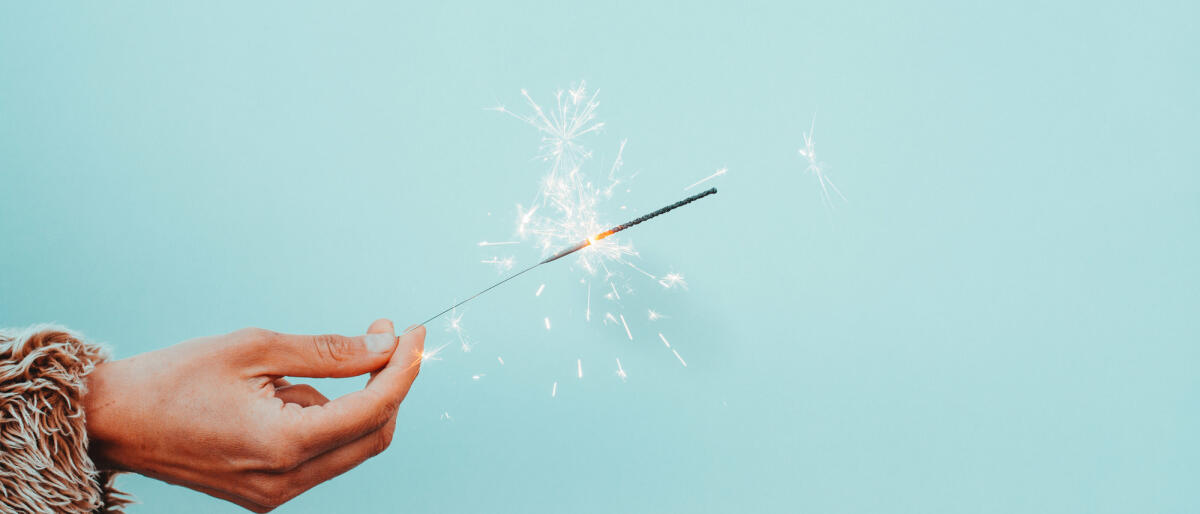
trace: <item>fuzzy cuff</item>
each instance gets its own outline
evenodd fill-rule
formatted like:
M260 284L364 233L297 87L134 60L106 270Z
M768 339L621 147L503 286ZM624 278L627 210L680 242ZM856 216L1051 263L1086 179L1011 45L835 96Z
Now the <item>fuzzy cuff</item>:
M109 358L110 352L102 345L86 342L79 334L55 325L38 325L23 329L0 329L0 512L57 513L122 512L122 507L130 501L112 486L115 473L98 471L88 454L88 443L82 399L86 391L85 377L99 363Z

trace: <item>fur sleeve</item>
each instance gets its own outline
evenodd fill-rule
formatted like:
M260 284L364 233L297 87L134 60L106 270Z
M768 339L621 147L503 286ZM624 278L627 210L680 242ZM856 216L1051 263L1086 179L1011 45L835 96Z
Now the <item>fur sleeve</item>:
M88 454L88 439L81 399L86 391L85 376L110 355L105 346L87 342L78 334L58 326L40 325L22 329L0 329L0 512L50 513L120 512L129 501L113 488L114 473L98 471Z

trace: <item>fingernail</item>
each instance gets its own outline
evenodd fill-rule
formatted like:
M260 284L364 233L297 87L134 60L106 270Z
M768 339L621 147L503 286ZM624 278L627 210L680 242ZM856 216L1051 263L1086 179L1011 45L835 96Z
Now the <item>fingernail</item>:
M395 335L388 333L373 333L365 335L364 342L366 347L370 352L383 353L392 350L396 342Z

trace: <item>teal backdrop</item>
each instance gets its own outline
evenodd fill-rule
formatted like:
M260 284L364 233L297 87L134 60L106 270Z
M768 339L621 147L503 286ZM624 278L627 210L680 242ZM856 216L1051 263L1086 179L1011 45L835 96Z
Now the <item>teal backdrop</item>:
M598 95L605 131L591 139L596 166L607 166L624 138L626 169L640 173L622 201L639 213L683 197L683 187L725 166L719 194L630 233L646 270L683 272L690 288L672 292L631 276L636 293L623 300L634 341L611 325L584 322L581 271L569 263L541 269L471 303L462 321L476 347L465 354L452 345L426 366L399 415L397 437L388 452L284 505L278 512L1047 512L1198 512L1200 433L1200 177L1197 4L1193 2L855 2L334 3L216 2L5 3L0 14L0 326L57 321L113 345L119 358L252 325L293 333L360 333L378 316L414 324L499 277L476 242L511 237L517 203L529 204L543 170L535 131L485 107L521 105L520 89L543 101L583 79ZM131 512L215 513L241 509L189 490L131 474L118 481L142 501ZM815 115L815 148L848 201L828 210L798 151ZM354 380L314 382L332 396L363 386ZM454 341L440 320L430 325L430 345ZM661 330L689 363L685 369L655 337ZM640 314L651 307L671 317L652 323ZM536 253L513 248L521 263ZM629 378L614 375L620 357Z

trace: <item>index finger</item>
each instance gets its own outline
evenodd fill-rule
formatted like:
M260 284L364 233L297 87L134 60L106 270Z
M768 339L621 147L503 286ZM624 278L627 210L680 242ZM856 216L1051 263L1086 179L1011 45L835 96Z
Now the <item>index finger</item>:
M298 432L294 439L301 444L306 455L312 456L348 443L378 429L395 417L399 406L406 396L419 372L425 335L425 327L420 327L401 336L396 348L387 365L370 380L365 388L338 398L322 406L305 408L301 412L300 421L292 428Z

